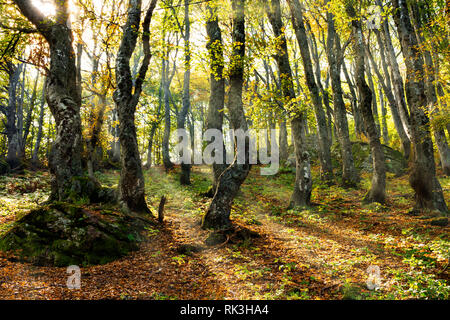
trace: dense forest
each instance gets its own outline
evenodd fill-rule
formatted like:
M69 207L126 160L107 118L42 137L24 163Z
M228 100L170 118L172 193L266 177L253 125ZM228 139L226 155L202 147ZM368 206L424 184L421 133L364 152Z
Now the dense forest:
M450 227L448 223L450 188L450 28L450 3L440 0L0 0L0 299L282 299L449 299Z

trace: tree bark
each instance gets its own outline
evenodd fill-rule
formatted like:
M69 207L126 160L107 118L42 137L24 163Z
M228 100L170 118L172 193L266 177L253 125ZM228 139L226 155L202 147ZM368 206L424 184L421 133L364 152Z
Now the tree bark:
M450 175L450 150L448 146L444 129L433 124L433 118L440 113L438 105L438 101L435 82L436 84L435 70L431 53L426 48L423 44L424 40L422 33L427 21L431 20L430 17L427 17L425 12L426 8L422 8L418 3L413 1L410 5L411 7L416 26L415 30L418 42L421 48L423 55L426 69L425 72L425 88L430 115L430 119L432 123L432 128L439 154L441 164L444 174ZM426 30L432 34L433 34L433 30Z
M410 117L405 98L405 93L403 81L397 61L397 59L391 37L389 27L388 19L383 19L382 24L382 29L385 41L385 46L387 54L387 60L391 70L392 74L392 82L393 86L399 113L405 132L411 140ZM377 0L377 4L383 11L383 7L380 0Z
M380 141L379 136L372 113L372 93L370 88L365 81L365 46L362 33L361 22L352 5L347 4L346 9L347 13L352 20L352 35L354 47L355 60L356 68L355 72L356 76L356 83L360 97L360 108L369 140L373 161L373 169L372 184L370 189L363 200L366 202L376 202L384 204L386 200L386 195L385 191L386 183L386 173L385 158Z
M157 0L152 0L143 22L143 32L142 41L144 49L144 57L139 70L137 79L135 80L134 87L130 67L130 59L136 46L140 26L141 6L141 0L129 0L127 20L125 25L123 34L116 61L116 76L117 88L113 96L117 107L119 120L119 127L120 131L119 136L121 148L121 163L122 167L119 185L119 200L123 210L126 212L149 213L145 198L145 185L140 156L138 148L135 121L135 114L136 108L142 89L143 82L145 78L151 57L149 42L149 29L152 16Z
M328 133L328 125L322 103L322 98L314 76L308 41L304 24L303 19L302 9L298 0L289 0L288 2L291 12L291 18L299 46L305 74L306 82L311 96L315 111L317 123L317 128L319 140L319 144L322 178L328 183L332 183L333 179L333 173L331 159L331 142Z
M280 73L282 93L286 104L289 104L289 110L291 114L291 123L292 133L294 140L294 146L296 158L296 174L294 190L290 200L290 207L304 207L310 205L310 198L312 190L312 179L309 162L309 155L304 149L304 144L305 140L304 133L304 122L305 112L301 111L296 101L291 67L290 66L286 38L283 30L283 26L281 18L281 9L279 0L271 0L270 4L266 2L266 8L267 14L276 38L280 40L280 48L275 55L275 59Z
M327 47L327 55L330 68L331 85L333 93L334 111L338 138L340 146L342 160L343 164L342 173L342 183L344 187L356 187L360 180L359 176L354 164L351 141L350 141L346 108L344 103L341 82L341 62L343 58L343 54L340 45L340 41L336 33L334 22L334 17L332 13L328 11L327 16L328 24Z
M185 130L185 124L187 115L190 109L190 86L191 64L190 41L190 19L189 0L185 0L184 6L185 10L185 16L184 23L185 27L184 34L185 58L185 69L183 86L183 90L182 107L178 115L177 124L177 129ZM191 163L185 163L182 160L181 166L181 170L180 181L181 185L190 185L190 179ZM183 154L180 154L180 159L183 159Z
M411 142L409 137L406 131L399 113L399 104L394 96L391 83L391 79L390 74L386 60L385 51L385 47L382 41L380 31L375 29L374 33L375 31L380 52L380 57L385 77L384 80L374 60L369 48L367 48L370 61L382 87L388 101L393 119L394 125L399 136L402 144L402 148L405 158L409 159L411 148Z
M18 156L19 145L19 141L18 130L16 124L17 93L17 87L19 83L20 76L22 72L23 68L23 64L16 66L11 63L8 64L9 74L8 99L8 103L7 108L5 113L6 117L6 124L5 126L8 144L6 160L10 167L13 169L19 166L20 162Z
M55 21L48 19L27 0L14 0L21 12L33 23L49 44L50 50L50 69L46 81L46 100L55 119L56 129L56 136L54 144L52 161L50 161L51 171L53 176L50 200L74 200L74 196L80 188L80 181L73 178L83 176L81 157L82 145L81 122L80 113L81 97L77 89L75 53L72 47L72 32L67 22L68 18L68 2L64 0L55 2L56 13Z
M158 107L156 115L156 119L151 125L151 127L149 135L147 151L147 162L145 166L146 170L147 169L151 168L152 164L152 156L153 142L156 131L161 121L161 116L163 88L164 66L162 69L160 86L158 92ZM164 64L163 62L162 65Z
M164 132L162 145L162 149L163 163L166 171L171 170L174 166L170 158L170 148L169 144L171 128L171 117L170 94L170 86L176 71L176 66L174 65L173 69L171 74L169 74L170 70L170 65L168 56L169 52L166 52L167 56L164 59L165 72L164 73Z
M38 158L41 141L43 132L43 126L45 110L44 108L45 102L45 85L43 88L41 104L40 105L40 113L38 123L38 130L37 134L34 148L32 158L32 162L35 167L39 162L39 158Z
M214 196L210 206L203 220L202 226L206 229L230 229L231 225L230 216L232 203L251 168L249 150L249 139L245 139L245 149L235 148L235 159L245 156L244 164L236 160L220 174ZM235 130L242 129L245 133L248 128L247 122L244 111L242 97L244 78L245 49L246 44L245 29L245 17L244 12L245 0L232 0L233 16L232 45L233 49L232 54L229 80L230 84L229 99L227 106L229 113L231 126ZM244 152L244 155L239 155L238 152ZM220 31L218 24L215 29Z
M363 123L361 112L359 109L358 104L358 97L357 99L355 88L351 80L344 60L342 62L342 69L347 83L349 88L351 99L352 112L354 120L355 126L355 133L357 137L362 135L365 133L365 129Z
M411 119L411 132L414 151L414 158L412 170L410 176L410 183L415 192L416 205L415 209L420 209L424 208L437 210L443 213L447 213L448 209L443 194L441 186L436 176L436 171L434 157L433 146L429 129L429 119L423 109L427 102L424 82L423 77L424 71L423 67L424 63L422 56L419 51L417 39L414 35L414 31L411 20L408 8L405 0L393 0L394 12L394 19L400 39L401 48L407 69L406 96L410 107Z

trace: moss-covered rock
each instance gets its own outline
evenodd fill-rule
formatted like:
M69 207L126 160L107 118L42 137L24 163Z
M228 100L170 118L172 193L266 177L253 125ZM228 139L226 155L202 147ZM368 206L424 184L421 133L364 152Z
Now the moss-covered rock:
M352 151L356 168L360 171L367 172L372 172L373 169L372 158L369 144L364 142L352 142ZM400 176L406 173L407 166L407 162L402 153L387 146L382 145L386 161L386 168L387 172L395 174L396 176ZM338 144L334 144L332 148L332 155L333 161L335 166L339 168L342 166L342 161L341 157L340 148Z
M86 210L79 206L66 203L54 203L47 207L32 211L15 223L11 229L0 237L0 251L13 251L19 259L38 265L50 266L86 265L103 264L115 260L138 248L138 243L142 241L141 232L143 228L142 221L121 215L110 215L106 216Z

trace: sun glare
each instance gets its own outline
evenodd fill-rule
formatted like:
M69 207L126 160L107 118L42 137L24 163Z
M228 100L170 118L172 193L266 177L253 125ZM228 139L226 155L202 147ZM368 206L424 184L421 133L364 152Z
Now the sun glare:
M36 8L43 14L46 16L51 16L55 15L55 7L53 1L49 0L33 0L33 3Z
M54 2L54 0L32 0L34 6L43 14L48 17L54 16L56 13ZM76 5L75 5L73 1L69 1L69 11L71 15L75 15L78 13L78 9Z

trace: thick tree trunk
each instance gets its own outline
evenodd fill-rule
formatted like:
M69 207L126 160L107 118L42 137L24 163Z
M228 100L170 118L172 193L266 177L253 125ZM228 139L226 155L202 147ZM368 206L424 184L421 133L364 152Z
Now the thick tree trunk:
M450 175L450 150L448 146L444 129L433 124L433 118L437 115L439 115L438 101L436 89L436 82L435 69L432 56L423 44L424 40L422 33L424 28L426 27L426 22L431 18L426 16L426 8L422 8L417 2L411 2L410 6L411 6L416 27L415 28L418 43L422 49L426 69L425 70L425 88L430 115L430 119L432 122L432 128L439 154L441 164L444 174ZM428 28L427 32L433 34L433 31Z
M342 184L346 187L356 187L358 184L360 179L354 164L351 141L350 141L346 108L344 103L341 82L341 62L343 58L340 45L340 41L336 33L334 23L334 17L332 13L328 12L327 15L328 23L327 56L330 67L331 87L332 85L335 120L343 165L342 172Z
M244 163L239 163L239 161L235 161L220 174L214 196L210 206L203 220L202 228L209 229L229 229L231 226L230 216L232 204L242 184L245 180L251 168L249 150L249 139L245 139L245 149L235 148L237 154L235 158L245 157ZM233 20L232 41L233 51L231 59L229 100L227 105L230 118L230 124L234 130L242 129L245 133L248 128L243 107L242 95L244 79L245 47L245 17L244 12L245 0L232 0L233 16ZM214 27L215 32L221 32L218 25ZM210 37L213 30L207 30ZM239 152L244 152L244 155L239 155ZM217 23L217 17L214 21Z
M361 20L358 18L354 9L351 5L347 5L346 10L352 21L352 35L354 44L356 71L355 69L356 78L356 82L360 97L360 108L369 140L373 161L373 169L372 184L370 189L363 200L366 202L372 202L385 203L386 199L385 186L386 188L386 170L384 153L380 141L379 136L372 113L372 93L370 88L365 81L365 46L361 26Z
M116 74L117 88L114 94L114 100L116 104L118 112L120 133L119 137L121 148L121 163L122 167L119 185L119 200L124 212L149 213L145 198L145 184L140 156L138 148L135 121L135 114L136 108L142 89L142 85L146 75L151 56L149 44L149 28L153 11L156 5L156 0L152 0L143 23L143 32L142 41L144 49L144 58L133 87L133 81L130 69L130 59L136 46L140 24L141 6L141 0L130 0L128 10L127 20L124 30L122 39L117 56L116 65Z
M424 81L423 77L424 71L423 67L424 63L422 56L418 49L418 43L414 33L407 5L405 0L393 0L394 12L394 20L396 25L400 40L401 47L407 69L406 96L410 107L411 117L411 132L414 151L414 160L410 178L410 183L415 192L416 205L416 209L426 208L430 209L434 209L444 213L448 212L441 186L436 176L436 171L434 159L433 146L429 129L429 119L423 109L427 105L427 100Z
M291 18L299 46L301 55L307 84L313 103L316 116L320 155L322 177L326 182L331 183L333 179L333 173L331 159L331 141L328 132L328 125L322 103L322 98L314 76L308 41L304 24L300 4L298 0L289 0L288 3L291 10Z
M77 75L75 55L72 45L72 32L68 24L68 1L59 1L55 3L56 14L55 21L49 20L43 15L27 0L15 0L20 10L35 26L48 42L50 50L50 67L45 85L47 103L55 119L56 133L50 160L50 170L53 176L50 200L69 201L76 201L83 191L82 180L76 178L83 175L81 158L82 150L82 140L80 111L81 97L77 88Z
M208 6L208 10L206 22L206 29L209 39L207 46L210 64L210 91L209 104L207 112L205 130L217 130L222 132L224 115L225 95L225 79L223 73L224 70L222 32L219 26L217 14L217 9ZM213 162L213 184L210 192L212 197L213 197L218 185L220 176L226 168L224 155L223 164ZM225 221L224 224L229 223L229 221Z
M296 159L296 175L293 194L291 195L289 208L293 208L297 207L302 208L309 206L312 192L312 179L309 153L304 148L304 138L303 133L304 129L303 126L304 122L302 118L304 115L296 117L291 121Z

